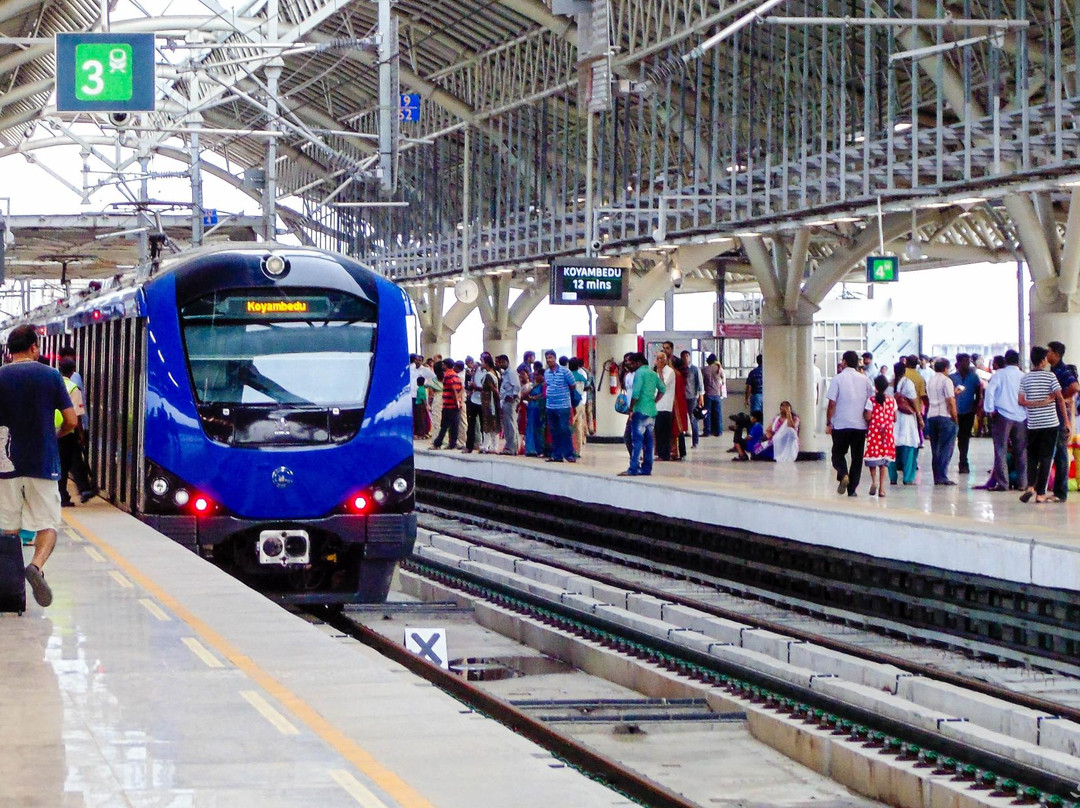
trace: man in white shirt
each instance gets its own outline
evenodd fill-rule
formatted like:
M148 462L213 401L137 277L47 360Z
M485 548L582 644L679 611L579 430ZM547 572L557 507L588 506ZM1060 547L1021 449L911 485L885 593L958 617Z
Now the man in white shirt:
M860 359L858 352L848 350L843 356L844 369L830 382L827 396L829 401L826 416L826 432L832 436L832 462L838 484L837 493L855 497L862 471L867 425L865 413L872 411L870 399L875 390L867 375L859 371ZM850 449L852 464L848 467L847 454Z
M934 485L952 486L957 484L947 477L947 472L954 450L959 418L955 400L955 386L953 381L948 375L950 364L949 360L942 358L934 362L934 375L927 383L927 394L929 401L926 423L926 436L931 444Z
M1018 478L1018 487L1023 489L1027 488L1027 449L1026 408L1019 405L1018 400L1020 382L1024 374L1019 368L1019 353L1010 349L1004 356L1005 366L996 370L987 383L983 403L984 412L991 418L991 432L994 449L994 466L987 484L977 487L992 491L1007 491L1010 487L1007 462L1007 453L1010 439L1013 443L1013 455Z

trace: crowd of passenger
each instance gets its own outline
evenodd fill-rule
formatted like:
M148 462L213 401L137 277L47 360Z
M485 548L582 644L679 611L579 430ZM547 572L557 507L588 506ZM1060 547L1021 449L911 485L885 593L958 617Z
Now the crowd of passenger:
M832 437L832 464L836 473L837 493L856 497L864 464L871 472L870 496L884 497L886 471L891 485L915 483L919 450L928 442L933 483L938 486L956 486L948 472L955 453L959 475L971 474L969 450L972 437L989 435L993 440L994 462L987 481L974 487L990 491L1020 490L1022 502L1065 502L1070 475L1070 443L1080 387L1075 366L1064 363L1066 345L1054 341L1030 350L1030 371L1020 370L1020 354L1013 349L993 358L988 368L980 356L958 353L953 364L948 358L910 355L895 363L890 374L886 366L874 367L872 354L848 351L829 386L825 429Z
M549 349L541 362L532 351L525 352L522 362L513 370L508 356L481 353L478 361L469 356L462 360L437 355L427 359L413 354L410 369L414 393L414 430L417 438L433 438L432 449L457 449L463 432L462 451L547 458L551 462L576 462L590 433L594 403L594 379L578 357L559 357Z
M595 378L579 358L560 356L549 349L540 360L529 350L514 370L507 355L480 354L479 361L468 355L463 361L438 355L428 358L413 354L410 369L414 394L414 429L418 439L433 438L432 448L480 452L543 458L553 462L576 462L595 426ZM655 399L649 403L631 398L636 364L633 357L643 355L626 354L621 364L610 371L617 381L623 413L628 415L625 436L628 449L632 446L632 406L655 410L659 426L652 432L666 437L655 442L652 451L659 460L681 460L687 456L687 438L695 449L703 435L721 435L721 402L726 393L726 379L715 356L710 356L704 370L694 365L688 350L675 357L673 344L667 341L653 361L658 383Z
M874 364L872 353L847 351L828 387L825 427L832 440L831 456L839 493L856 497L864 465L870 472L869 496L886 497L887 485L914 485L921 451L928 443L934 485L955 486L948 472L955 454L958 474L970 475L969 444L974 436L992 437L995 459L987 481L974 487L991 491L1020 490L1022 502L1064 502L1070 475L1070 444L1079 390L1076 366L1064 364L1065 346L1057 341L1030 349L1030 371L1020 371L1020 354L1012 349L986 363L980 356L958 353L954 360L923 355L904 356L891 367ZM513 370L509 356L481 353L479 360L412 356L415 437L433 438L432 449L459 449L463 451L545 458L550 462L577 462L595 423L595 380L582 360L546 351L541 362L530 350ZM724 435L723 402L728 393L726 373L714 354L699 368L687 350L676 356L670 341L651 360L639 352L628 353L611 371L616 411L627 416L624 439L630 462L621 476L650 476L655 461L680 461L706 437ZM731 414L734 461L793 462L799 457L801 418L784 400L768 419L763 413L764 374L760 354L746 381L742 412Z

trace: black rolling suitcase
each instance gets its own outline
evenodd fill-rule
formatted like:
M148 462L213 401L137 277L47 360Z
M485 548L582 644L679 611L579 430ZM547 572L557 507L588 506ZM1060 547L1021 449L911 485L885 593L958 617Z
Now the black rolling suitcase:
M26 593L25 570L21 540L17 534L0 534L0 612L15 612L22 614L26 609Z

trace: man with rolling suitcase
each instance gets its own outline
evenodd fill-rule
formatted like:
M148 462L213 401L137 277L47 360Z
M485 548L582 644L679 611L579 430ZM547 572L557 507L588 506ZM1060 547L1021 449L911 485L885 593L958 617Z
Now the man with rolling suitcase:
M36 329L30 325L20 325L9 334L8 347L12 361L0 368L0 532L5 546L19 543L18 533L21 529L35 532L35 551L32 561L22 572L40 606L49 606L52 601L52 592L41 571L54 548L61 517L58 483L60 472L58 438L73 431L79 422L61 376L56 370L39 363L40 350ZM0 580L0 598L14 586L5 574ZM53 416L58 409L63 420L57 431Z

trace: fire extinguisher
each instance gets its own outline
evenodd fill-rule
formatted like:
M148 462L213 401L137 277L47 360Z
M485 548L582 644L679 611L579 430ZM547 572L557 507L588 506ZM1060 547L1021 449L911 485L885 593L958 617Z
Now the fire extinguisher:
M609 391L611 395L617 395L619 388L619 383L618 366L613 360L609 360L606 364L606 369L609 376Z

